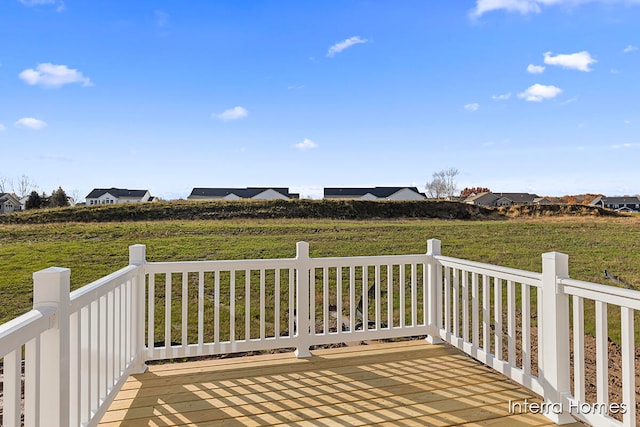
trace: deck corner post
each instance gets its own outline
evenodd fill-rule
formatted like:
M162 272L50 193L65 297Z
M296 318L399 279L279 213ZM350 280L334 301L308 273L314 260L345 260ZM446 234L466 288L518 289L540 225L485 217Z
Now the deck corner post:
M135 331L133 336L134 358L131 367L133 373L142 373L146 371L147 367L145 363L145 293L145 272L142 267L147 263L146 258L146 245L141 244L129 245L129 264L138 266L138 273L133 281L132 300L132 319L135 319Z
M299 358L303 358L310 357L311 337L310 306L310 274L311 270L309 252L309 244L306 242L298 242L296 246L296 261L297 266L296 285L296 292L297 296L296 303L296 337L295 335L296 346L295 355Z
M427 243L427 287L426 291L427 295L427 307L424 308L427 312L427 321L429 332L426 339L429 343L434 344L443 343L439 336L441 314L440 311L442 295L440 295L442 289L438 285L438 273L439 275L438 261L435 257L441 254L441 241L437 239L429 239Z
M33 308L43 313L52 315L49 329L41 334L39 363L46 363L46 368L40 370L40 408L39 420L45 420L48 426L68 426L70 422L70 323L69 319L70 303L70 268L51 267L46 269L33 273L34 288L33 301Z
M568 278L568 255L556 252L550 252L542 254L542 301L537 302L541 305L542 316L539 320L538 332L541 336L541 344L543 349L541 362L544 393L544 401L554 408L560 409L546 412L545 416L557 424L565 424L575 422L564 402L564 397L570 393L570 371L569 300L567 295L558 289L558 280L562 278Z
M129 265L142 265L146 263L146 245L142 244L135 244L129 246Z

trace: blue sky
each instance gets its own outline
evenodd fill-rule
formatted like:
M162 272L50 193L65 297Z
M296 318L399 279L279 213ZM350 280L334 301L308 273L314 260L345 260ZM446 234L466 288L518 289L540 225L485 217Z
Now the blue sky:
M112 0L5 0L0 3L0 146L2 161L0 176L13 181L24 174L47 194L59 186L83 199L92 188L149 189L153 195L169 199L186 197L193 187L283 186L309 197L321 197L323 187L414 185L422 190L434 172L453 167L459 169L458 187L481 186L504 192L524 191L553 196L590 192L611 195L640 194L640 0L330 0L303 2L293 0L128 2Z

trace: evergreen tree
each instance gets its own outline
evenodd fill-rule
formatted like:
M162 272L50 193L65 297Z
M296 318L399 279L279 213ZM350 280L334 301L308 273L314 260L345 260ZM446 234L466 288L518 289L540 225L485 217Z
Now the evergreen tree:
M25 204L25 209L29 210L30 209L38 209L42 207L42 199L39 194L35 191L32 191L29 196Z
M64 190L60 186L58 189L53 191L49 199L50 200L49 207L58 207L69 206L68 198Z

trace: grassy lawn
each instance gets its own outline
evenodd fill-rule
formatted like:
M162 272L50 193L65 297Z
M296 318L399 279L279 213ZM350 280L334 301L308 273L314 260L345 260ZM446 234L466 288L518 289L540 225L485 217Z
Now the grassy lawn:
M157 261L294 257L296 241L309 241L311 257L425 253L427 238L442 239L442 253L446 255L533 271L541 271L541 253L551 251L559 251L570 255L570 274L572 278L608 284L603 273L605 269L640 290L640 216L620 218L565 217L484 221L410 220L369 220L365 221L281 219L267 220L173 221L107 223L68 223L25 225L0 225L0 324L31 309L32 272L51 266L71 267L72 290L127 265L128 259L128 246L137 243L147 244L147 260Z

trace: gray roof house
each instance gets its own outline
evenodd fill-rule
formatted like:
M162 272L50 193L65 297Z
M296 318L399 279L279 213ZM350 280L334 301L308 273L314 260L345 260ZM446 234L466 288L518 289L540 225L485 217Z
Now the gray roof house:
M186 198L189 200L235 200L244 199L267 200L272 200L279 199L283 200L294 199L299 199L299 194L295 193L290 193L288 188L278 187L250 187L246 188L193 188L192 193Z
M113 188L108 189L94 189L85 197L87 205L110 204L133 203L154 201L148 190L136 190Z
M633 196L611 197L601 196L591 201L589 205L594 206L615 210L621 212L640 212L640 196Z
M351 199L374 200L423 200L427 197L418 191L416 187L373 187L371 188L324 188L324 199Z
M19 198L15 194L9 193L0 193L0 213L9 213L21 210L21 204Z
M551 202L547 199L534 194L526 193L502 193L484 192L469 196L463 202L480 206L490 206L494 207L501 206L524 205L532 205L551 204Z

